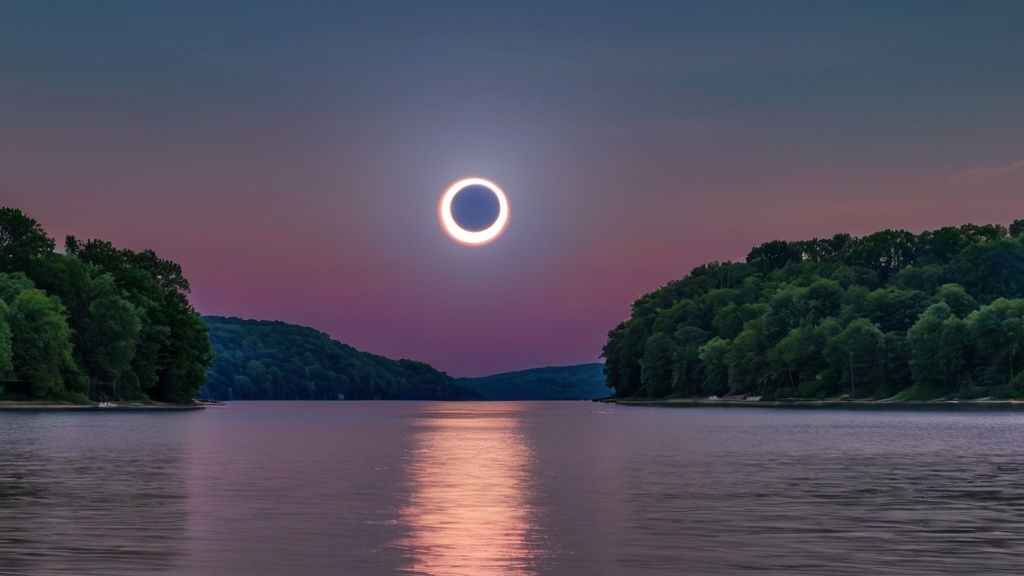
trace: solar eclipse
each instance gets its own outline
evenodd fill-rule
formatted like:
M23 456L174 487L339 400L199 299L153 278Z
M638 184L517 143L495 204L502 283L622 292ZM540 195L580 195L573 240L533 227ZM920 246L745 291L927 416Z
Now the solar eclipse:
M492 241L502 234L508 223L509 217L509 207L507 198L503 190L491 181L481 178L465 178L454 183L447 188L441 198L439 209L439 217L442 227L454 240L467 245L478 246L486 244ZM489 191L497 201L497 215L492 222L481 229L477 230L467 228L465 223L460 224L453 213L453 204L460 193L468 193L480 188Z

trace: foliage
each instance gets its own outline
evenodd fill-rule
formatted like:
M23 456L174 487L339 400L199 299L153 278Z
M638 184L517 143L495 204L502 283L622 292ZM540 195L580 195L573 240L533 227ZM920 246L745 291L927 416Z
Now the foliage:
M608 390L604 384L603 366L598 363L580 365L537 368L473 378L457 378L456 383L475 390L489 400L573 400L594 399L608 396Z
M947 227L915 235L901 230L887 230L859 238L840 233L831 238L792 242L773 240L751 250L744 263L716 262L695 268L690 274L636 300L630 318L611 330L604 350L606 383L618 397L643 396L757 395L766 398L855 398L1024 397L1024 220L1015 220L1008 229L998 225Z
M54 243L36 222L14 208L0 208L0 394L28 399L156 400L181 403L191 402L213 358L206 327L187 299L189 287L178 264L158 258L151 250L136 253L96 239L82 242L68 236L64 254L53 253Z
M8 207L0 207L0 272L28 272L37 261L53 251L55 245L38 223L17 209Z
M209 328L210 338L217 357L209 370L207 384L198 392L203 397L220 400L313 400L358 399L480 399L479 393L457 383L447 375L423 363L405 359L397 361L361 351L331 339L328 335L311 328L293 325L278 321L261 321L209 316L203 319Z
M80 392L81 379L71 354L70 331L65 318L63 307L59 300L35 288L21 290L8 306L7 319L11 332L11 346L16 378L30 383L30 390L33 397L42 398L56 398L65 388L71 392Z

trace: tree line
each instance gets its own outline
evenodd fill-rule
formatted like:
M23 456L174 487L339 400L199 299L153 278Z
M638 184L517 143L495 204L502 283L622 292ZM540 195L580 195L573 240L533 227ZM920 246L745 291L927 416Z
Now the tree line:
M207 383L199 392L201 397L219 400L310 400L363 399L448 400L483 399L480 394L455 382L451 377L424 363L408 359L395 360L361 351L331 339L328 335L311 328L274 321L263 321L208 316L204 318L208 326L216 360L210 368Z
M150 249L138 253L101 240L80 241L73 236L66 237L63 253L55 252L56 245L37 222L15 208L1 207L0 212L0 398L18 400L42 399L79 402L103 400L159 401L177 403L189 403L205 380L213 355L206 326L188 301L190 286L178 264L160 258Z
M775 399L866 398L926 399L945 398L1024 398L1024 220L1015 220L1008 228L998 225L946 227L917 235L901 230L886 230L862 237L838 234L830 238L791 242L775 240L751 249L744 262L711 262L634 301L630 318L610 331L604 350L606 381L618 397L688 397L739 395Z

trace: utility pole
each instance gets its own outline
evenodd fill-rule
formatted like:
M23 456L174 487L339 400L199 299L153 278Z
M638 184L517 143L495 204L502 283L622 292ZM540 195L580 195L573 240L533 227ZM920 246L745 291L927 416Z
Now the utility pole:
M851 386L851 399L855 399L855 387L853 369L853 354L851 350L849 354L850 356L850 364Z

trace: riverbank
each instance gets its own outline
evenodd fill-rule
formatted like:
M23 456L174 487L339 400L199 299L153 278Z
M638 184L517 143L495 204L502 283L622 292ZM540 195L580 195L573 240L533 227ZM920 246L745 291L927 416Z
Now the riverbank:
M185 405L154 402L147 403L129 402L119 402L112 405L102 405L94 403L84 404L38 401L0 401L0 411L9 410L77 411L159 411L204 409L204 405L200 403Z
M948 409L952 408L977 409L1024 409L1024 401L1016 400L995 400L991 399L961 400L904 401L900 400L859 400L837 399L813 400L784 400L770 401L736 398L660 398L654 399L636 398L612 399L603 400L626 406L689 407L733 407L756 408L841 408L864 409Z

